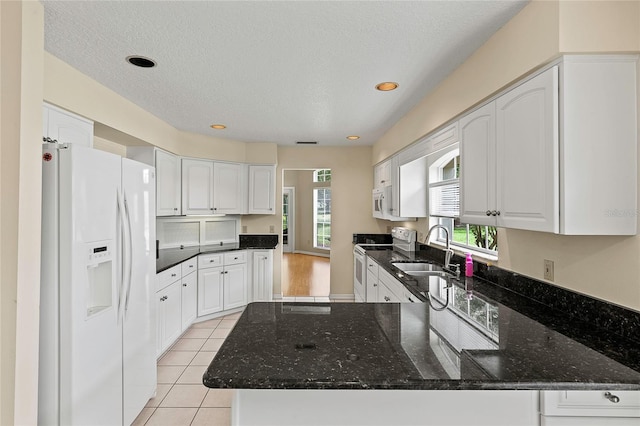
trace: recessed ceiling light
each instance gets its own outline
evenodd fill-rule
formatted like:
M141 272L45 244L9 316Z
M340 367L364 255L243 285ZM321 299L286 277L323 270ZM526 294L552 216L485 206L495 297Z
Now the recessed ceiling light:
M135 66L145 68L151 68L156 66L156 62L148 58L136 55L131 55L133 56L128 56L126 59L129 63Z
M399 86L398 83L392 82L383 82L376 85L376 89L380 91L390 91L394 90Z
M360 138L359 136L355 135L352 135L345 137L350 140L356 140Z
M210 126L211 128L219 130L227 128L226 127L226 126L222 124L214 124Z

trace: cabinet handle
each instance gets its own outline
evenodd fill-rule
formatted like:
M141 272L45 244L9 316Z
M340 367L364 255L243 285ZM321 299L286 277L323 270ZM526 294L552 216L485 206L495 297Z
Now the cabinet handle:
M238 260L238 257L234 257L234 260Z
M172 210L177 211L178 211L178 208L177 207Z
M224 274L228 274L228 271L224 271Z
M376 287L379 285L376 283L374 283L373 286Z
M174 273L170 275L172 276L170 277L175 277L178 275Z
M492 212L489 210L487 210L486 213L487 216L491 216Z
M496 214L498 216L500 216L501 212L499 211L497 211Z
M195 266L193 265L189 265L189 268L193 268Z
M390 298L386 296L384 296L384 300L388 302L390 301Z
M411 297L407 297L407 300L408 298L409 302L414 303L414 299L413 301Z
M224 271L221 271L220 274L224 274Z
M620 400L619 397L609 392L605 392L607 393L604 393L604 397L613 403L619 403Z
M213 263L216 261L213 259L212 259L208 262Z
M182 284L183 287L187 287L187 284L185 283Z

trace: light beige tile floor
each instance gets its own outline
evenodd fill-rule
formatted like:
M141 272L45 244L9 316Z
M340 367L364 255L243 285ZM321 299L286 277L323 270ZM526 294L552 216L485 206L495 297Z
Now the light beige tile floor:
M240 312L215 319L193 324L157 362L158 382L156 396L150 400L132 425L139 426L143 425L192 426L206 425L211 426L231 426L231 403L235 391L230 389L209 389L202 384L202 377L207 367L241 315ZM310 298L297 298L306 301L325 302L325 298ZM331 300L331 302L347 302L351 300ZM302 300L281 300L285 301L304 301Z
M209 389L202 384L202 377L209 364L242 313L236 313L216 319L193 324L157 362L158 382L156 396L150 400L133 424L137 425L197 426L195 425L230 426L231 402L235 391L226 389Z

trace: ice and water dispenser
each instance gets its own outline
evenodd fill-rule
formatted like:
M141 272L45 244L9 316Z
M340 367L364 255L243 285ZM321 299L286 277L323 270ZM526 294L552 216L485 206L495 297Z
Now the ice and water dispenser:
M97 314L113 306L113 288L114 284L113 273L113 240L104 240L95 242L87 243L87 254L88 256L86 266L88 275L86 296L87 318Z

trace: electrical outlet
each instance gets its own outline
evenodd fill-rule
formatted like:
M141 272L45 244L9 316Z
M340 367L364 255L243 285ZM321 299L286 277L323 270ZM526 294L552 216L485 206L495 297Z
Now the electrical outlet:
M554 261L545 259L544 262L544 279L551 281L555 280L554 279Z
M270 225L269 227L269 231L270 233L274 233L275 227L274 229L274 225Z

